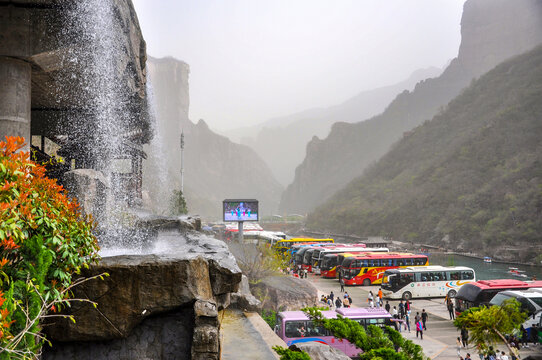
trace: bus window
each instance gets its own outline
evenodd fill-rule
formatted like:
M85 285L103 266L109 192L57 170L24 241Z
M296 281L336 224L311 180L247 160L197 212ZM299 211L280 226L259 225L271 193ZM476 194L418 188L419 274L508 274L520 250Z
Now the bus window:
M326 330L323 326L319 326L313 323L315 322L311 321L308 321L307 324L306 332L305 336L325 336L326 334Z
M453 272L449 272L450 281L451 280L461 280L461 272L459 271L451 271Z
M399 275L401 276L399 282L401 287L405 286L409 284L414 281L414 273L407 273Z
M406 266L410 266L413 265L413 259L411 258L406 258L408 259L404 259L405 263Z
M397 266L405 266L404 259L397 259Z
M463 276L461 276L463 280L470 280L474 279L474 272L472 271L462 271L461 274Z
M358 260L357 263L358 261L358 267L366 267L370 266L368 264L368 260L361 260L363 261Z
M387 265L384 266L389 266L389 267L393 266L393 259L386 259L382 261L386 261Z
M300 330L303 326L306 332L305 321L289 321L285 323L285 336L289 338L301 337L305 335L301 334Z
M372 318L370 319L366 319L366 327L369 325L375 325L382 328L386 325L385 322L385 318Z
M423 272L425 273L421 273L421 277L420 281L423 282L427 282L431 281L430 276L431 273L427 272Z

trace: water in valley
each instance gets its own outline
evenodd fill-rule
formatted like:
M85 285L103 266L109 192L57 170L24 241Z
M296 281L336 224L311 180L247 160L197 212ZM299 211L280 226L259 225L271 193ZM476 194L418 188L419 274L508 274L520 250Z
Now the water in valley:
M481 259L473 258L461 255L457 255L442 253L431 253L429 256L429 261L431 265L456 266L466 266L474 269L476 273L476 278L480 280L499 279L503 279L508 278L522 280L530 280L534 275L538 280L542 280L542 266L537 266L521 265L506 263L486 263ZM510 267L514 267L524 271L525 277L516 276L510 273Z

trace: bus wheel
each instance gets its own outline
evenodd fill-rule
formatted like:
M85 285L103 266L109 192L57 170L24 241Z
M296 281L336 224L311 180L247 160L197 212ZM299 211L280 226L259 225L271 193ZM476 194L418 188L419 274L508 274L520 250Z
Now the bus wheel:
M409 292L407 291L402 294L402 299L406 301L407 300L411 300L412 298L412 294Z
M369 286L371 285L371 281L368 279L364 279L363 282L363 286Z
M450 290L448 293L448 298L452 298L456 296L456 291L454 290Z

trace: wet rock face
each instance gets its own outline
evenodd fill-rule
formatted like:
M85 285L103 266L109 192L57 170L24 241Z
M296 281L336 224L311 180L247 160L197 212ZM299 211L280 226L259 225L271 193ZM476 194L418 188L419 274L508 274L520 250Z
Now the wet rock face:
M259 297L264 299L263 308L270 309L277 311L297 310L304 307L317 305L318 299L318 292L316 288L310 281L289 276L272 276L263 279L257 284L251 287L251 291Z
M110 274L102 280L97 279L89 281L75 288L74 298L89 299L98 303L97 309L86 303L75 303L69 311L76 318L76 323L63 319L57 319L46 327L47 336L53 343L53 348L48 350L43 359L87 359L85 353L98 353L104 356L94 358L113 359L122 358L132 350L145 347L146 342L157 342L146 351L140 351L137 357L126 356L131 359L218 359L220 351L218 310L229 305L230 293L238 291L241 273L233 257L224 243L183 227L181 231L170 231L164 236L159 235L150 255L126 255L106 257L97 265L93 266L82 275L88 277L104 273ZM183 321L182 334L178 339L169 341L168 335L178 321ZM163 355L172 352L177 352L190 355L180 357Z
M194 312L191 306L176 309L173 312L151 316L146 319L126 338L93 342L79 341L60 345L56 342L52 349L46 345L43 358L51 360L63 360L70 359L89 360L130 359L134 360L155 359L190 359L194 325Z

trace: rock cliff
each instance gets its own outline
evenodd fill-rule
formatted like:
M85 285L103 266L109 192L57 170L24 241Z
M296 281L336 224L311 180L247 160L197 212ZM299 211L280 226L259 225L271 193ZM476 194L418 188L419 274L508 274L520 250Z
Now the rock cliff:
M181 61L172 58L158 59L149 58L149 77L156 106L157 128L157 136L161 136L161 151L167 163L168 190L180 189L180 150L179 141L182 128L184 132L185 144L184 162L185 175L184 180L185 194L190 212L215 220L221 218L221 201L227 198L256 198L260 200L260 207L264 214L273 214L276 210L282 189L263 160L249 147L233 143L225 137L217 134L210 129L204 121L200 119L195 125L188 117L189 96L188 87L188 66ZM157 178L164 175L152 169L152 161L145 171L144 185L151 195L155 192L153 188ZM150 157L156 156L153 149L148 147ZM169 194L163 194L162 198L167 198ZM150 197L161 199L160 195Z
M322 140L315 138L307 145L307 154L302 164L297 167L294 181L284 192L281 201L280 209L287 212L304 213L312 210L353 179L362 174L365 169L389 150L391 145L425 120L429 120L474 79L509 57L525 52L542 42L542 2L534 0L469 0L465 3L461 25L462 39L458 57L454 59L440 77L420 82L412 92L405 91L396 98L382 114L360 123L353 124L339 123L334 124L328 137Z
M105 257L99 264L82 273L87 277L105 273L110 275L102 280L96 279L75 287L74 298L88 299L98 303L97 309L87 303L77 302L67 311L75 317L76 323L63 319L56 319L46 326L47 337L54 343L46 352L43 359L117 359L121 358L140 359L218 359L220 351L220 337L218 311L229 305L230 294L238 291L242 274L224 242L210 238L186 228L182 221L173 221L159 230L157 238L149 245L149 255L128 255ZM176 227L170 224L181 224Z

